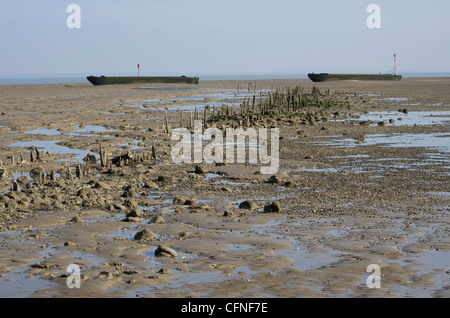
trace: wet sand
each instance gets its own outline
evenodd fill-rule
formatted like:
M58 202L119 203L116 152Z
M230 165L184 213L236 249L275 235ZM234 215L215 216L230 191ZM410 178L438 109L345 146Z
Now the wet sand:
M449 297L449 212L450 78L406 78L399 82L343 82L315 83L305 80L201 81L199 85L117 85L96 87L89 84L24 85L0 86L0 174L0 297ZM269 90L297 86L341 93L339 98L349 106L325 111L313 122L272 118L265 122L266 127L280 128L280 167L275 178L258 173L260 166L249 164L203 164L206 173L196 173L194 164L174 164L170 154L174 143L164 129L164 107L168 108L168 119L171 129L187 123L189 112L172 111L197 105L199 111L207 104L239 103L242 97L257 96ZM99 158L99 144L108 156L118 156L133 150L142 160L117 167L102 167L98 161L89 165L83 159L89 154ZM67 267L75 263L81 268L81 288L67 288ZM377 264L381 272L381 288L369 288L367 266ZM177 255L155 256L158 246L170 247ZM264 207L272 202L279 202L281 212L264 213ZM135 235L145 229L152 231L147 240L136 240ZM31 160L29 146L39 148L39 160ZM239 208L246 199L254 203L254 209ZM55 177L39 181L39 172L48 175L54 170ZM11 191L13 177L17 183L18 191ZM157 160L152 159L152 144Z

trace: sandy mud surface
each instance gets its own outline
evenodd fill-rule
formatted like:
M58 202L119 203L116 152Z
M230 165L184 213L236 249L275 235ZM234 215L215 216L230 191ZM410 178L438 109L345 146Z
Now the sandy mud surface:
M89 84L26 85L0 86L0 297L449 297L450 127L450 78L406 79L399 82L356 82L314 83L304 80L226 81L201 81L199 85L116 85L95 87ZM253 95L258 103L267 93L301 86L307 92L317 87L324 96L333 96L333 105L305 109L301 116L276 113L264 118L251 117L254 127L279 128L279 170L273 175L260 174L260 164L173 163L171 153L176 141L171 140L170 129L189 126L191 116L212 116L212 111L223 115L227 104L229 111L239 113L243 102L253 111ZM379 267L381 288L369 288L367 281L372 272L367 270L372 263ZM67 267L74 263L80 268L80 288L69 288L67 283L73 276ZM208 125L220 128L249 125L244 121L238 123L225 117Z

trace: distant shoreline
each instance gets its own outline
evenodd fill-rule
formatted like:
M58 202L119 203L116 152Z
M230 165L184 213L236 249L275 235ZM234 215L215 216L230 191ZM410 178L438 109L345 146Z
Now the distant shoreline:
M86 78L86 76L66 76L62 75L60 76L10 76L0 77L0 85L11 85L34 84L80 84L89 83ZM209 81L232 80L269 80L276 79L274 80L291 79L308 79L306 72L305 74L240 74L196 75L200 77L200 81ZM445 78L450 77L450 73L403 73L403 78Z

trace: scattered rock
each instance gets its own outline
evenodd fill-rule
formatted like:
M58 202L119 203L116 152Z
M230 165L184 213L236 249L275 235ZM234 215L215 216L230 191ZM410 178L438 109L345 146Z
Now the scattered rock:
M47 270L55 268L59 266L55 264L49 264L43 261L43 262L36 263L31 265L32 268L36 268L43 269Z
M122 220L122 222L139 223L143 222L144 220L145 222L145 219L138 217L126 217L126 218Z
M208 172L208 171L204 166L200 165L196 165L194 173L195 172L197 174L207 174Z
M138 208L136 208L134 209L127 214L126 217L135 217L142 218L143 214L141 210Z
M233 216L233 212L229 211L225 211L223 215L225 217L232 217Z
M281 206L279 202L275 201L265 206L264 207L264 212L267 213L277 213L281 211Z
M150 230L149 229L145 229L141 231L136 233L134 237L134 240L137 240L143 242L147 241L151 241L155 239L156 238L156 234Z
M149 223L153 223L160 224L166 223L164 218L162 216L158 215L154 216L149 222Z
M160 257L172 257L174 258L178 256L178 254L172 249L166 246L162 245L160 245L155 251L155 256Z
M258 205L252 201L247 200L240 203L239 208L243 209L247 209L251 211L256 210L258 207Z
M64 246L73 247L78 246L78 243L69 241L66 241L64 244Z
M125 199L124 205L127 209L131 210L136 209L138 205L135 201L131 199L127 199L126 201Z
M160 274L169 274L172 272L168 269L162 268L157 272Z
M70 221L70 222L75 223L83 223L83 220L78 216L74 216Z
M100 189L111 189L111 187L106 182L102 181L98 181L94 183L93 188Z
M173 203L177 205L184 205L184 204L189 198L185 196L178 196L174 198L173 199Z
M45 173L43 168L39 166L32 169L31 169L30 173L30 177L37 183L41 181Z
M96 164L98 160L98 158L93 154L89 154L87 155L83 158L83 160L84 162L89 163Z
M273 175L273 176L270 177L267 181L267 183L274 184L281 184L282 182L282 181L281 177Z

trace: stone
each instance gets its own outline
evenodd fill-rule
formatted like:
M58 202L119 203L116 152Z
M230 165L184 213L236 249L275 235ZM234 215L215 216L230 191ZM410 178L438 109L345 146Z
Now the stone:
M155 239L156 238L156 234L150 230L149 229L145 229L141 231L136 233L134 237L134 240L137 240L143 242L147 241L151 241Z
M208 173L208 170L204 167L201 165L196 165L194 173L195 172L197 174L204 174Z
M134 209L127 214L126 217L137 217L141 218L143 214L141 210L138 208L136 208Z
M264 207L264 212L267 213L277 213L281 211L281 206L279 202L274 201L269 204L265 206Z
M149 221L149 223L153 223L160 224L166 223L164 218L162 216L158 215L154 217Z
M75 223L83 223L83 221L80 217L76 216L74 216L70 221L70 222Z
M273 175L273 176L270 177L267 181L267 183L274 184L280 184L282 183L282 179L278 176Z
M239 206L239 208L243 209L247 209L251 211L256 210L258 207L258 205L252 201L246 200L247 201L243 201Z
M155 256L160 257L172 257L174 258L178 256L178 254L172 249L166 246L162 245L160 245L155 251Z

